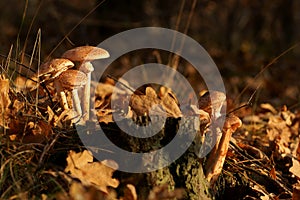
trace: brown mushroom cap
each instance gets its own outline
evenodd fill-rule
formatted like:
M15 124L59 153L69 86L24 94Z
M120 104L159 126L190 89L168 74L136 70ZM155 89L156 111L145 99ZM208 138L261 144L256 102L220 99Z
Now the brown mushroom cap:
M51 78L55 78L61 73L74 66L74 63L68 59L62 58L56 58L42 64L39 68L39 70L37 74L37 77L42 77L42 76Z
M203 110L208 112L211 108L218 108L222 106L222 105L226 100L226 96L223 92L215 91L209 91L211 92L207 92L201 96L198 102L199 104L199 108Z
M58 76L60 82L64 88L72 90L72 89L76 89L86 84L87 82L87 78L86 74L80 71L76 70L68 70L60 74L59 78Z
M78 62L89 61L100 59L107 58L110 56L108 52L102 48L90 46L81 46L69 50L65 52L62 56L62 58L66 58L72 61Z

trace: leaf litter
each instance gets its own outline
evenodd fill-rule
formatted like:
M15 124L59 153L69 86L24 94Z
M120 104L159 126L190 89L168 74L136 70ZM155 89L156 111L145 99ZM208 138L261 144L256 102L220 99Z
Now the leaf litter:
M207 179L212 187L216 187L221 178L226 180L228 188L240 183L235 179L226 177L227 173L234 173L238 172L242 174L242 179L251 190L255 191L255 197L267 199L296 196L300 177L300 153L299 124L300 114L289 111L285 106L278 110L268 103L261 104L260 111L251 116L242 117L243 125L238 117L232 114L226 117L225 126L219 130L221 135L215 147L204 163ZM54 135L58 134L58 130L69 130L77 117L73 109L63 111L59 105L59 99L51 82L47 87L53 97L55 105L52 105L42 87L28 87L28 90L13 90L8 79L2 78L0 95L1 105L1 124L10 141L28 144L47 144L53 140ZM108 125L114 123L112 114L121 108L124 117L136 120L140 117L146 117L150 115L166 116L172 118L179 118L183 116L198 116L204 128L200 129L202 136L211 132L207 128L210 123L214 123L217 119L224 103L223 94L215 94L211 97L220 100L217 105L211 105L211 100L204 95L199 98L199 108L195 105L179 105L175 95L170 90L162 89L158 92L150 86L146 87L144 92L133 93L125 89L115 90L118 109L111 108L110 102L115 88L112 80L101 83L92 83L95 90L95 110L97 121ZM87 199L97 196L108 199L116 199L116 191L112 188L118 188L122 181L113 177L118 164L112 161L94 161L92 154L85 150L76 154L72 149L67 155L65 173L70 174L71 179L67 178L70 186L68 193L56 193L62 198L67 196L74 198L77 194ZM183 198L184 193L181 187L171 191L164 185L153 187L149 192L148 199L154 199ZM121 195L120 199L138 199L137 185L127 184L123 189L125 197ZM106 167L107 162L116 167L113 168ZM36 94L41 101L34 103ZM272 187L267 186L268 180ZM64 136L69 137L65 131ZM202 140L202 146L206 142ZM5 142L2 137L1 143ZM79 180L80 184L74 180Z

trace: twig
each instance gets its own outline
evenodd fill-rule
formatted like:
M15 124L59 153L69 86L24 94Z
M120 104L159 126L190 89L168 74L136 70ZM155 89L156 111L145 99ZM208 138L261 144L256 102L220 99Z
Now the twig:
M299 47L300 42L299 42L295 44L286 50L284 51L273 59L273 60L263 67L259 73L254 77L254 81L255 80L268 68L275 63L278 59L286 54L297 47L298 45ZM251 83L248 83L237 97L235 98L234 103L238 100L245 91L249 88L250 84Z
M260 83L255 90L251 95L247 102L247 103L244 104L236 108L235 108L227 113L226 116L227 116L232 113L235 112L240 109L246 107L251 107L252 105L252 100L258 89L261 85Z
M91 14L101 5L107 0L103 0L100 2L92 9L76 24L60 41L53 49L49 54L46 59L47 61L54 52L62 43L64 40L68 38L68 37L80 24Z

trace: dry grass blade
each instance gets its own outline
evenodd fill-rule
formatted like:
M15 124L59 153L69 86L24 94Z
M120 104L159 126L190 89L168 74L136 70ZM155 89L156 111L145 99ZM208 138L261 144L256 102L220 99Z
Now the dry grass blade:
M66 33L62 40L60 40L60 41L53 49L49 54L47 58L44 60L48 60L55 51L62 43L64 40L68 38L68 37L80 24L91 14L107 0L103 0L100 2L92 9L83 17L81 19L67 34Z
M254 80L256 80L270 67L276 62L280 59L278 58L280 58L288 53L300 45L300 42L297 43L293 45L289 48L287 49L277 56L270 62L261 69L260 72L255 75ZM249 84L247 84L235 99L234 102L234 103L238 103L237 102L248 88L249 88Z

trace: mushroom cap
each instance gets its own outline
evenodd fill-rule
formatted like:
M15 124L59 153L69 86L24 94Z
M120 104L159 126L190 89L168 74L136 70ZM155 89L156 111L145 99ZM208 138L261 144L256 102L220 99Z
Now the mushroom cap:
M67 70L68 69L73 67L74 65L74 63L68 59L62 58L56 58L42 64L39 68L39 70L37 74L37 77L43 77L55 78L61 74L62 72Z
M76 89L86 84L87 82L87 78L86 74L80 71L76 70L67 70L60 74L60 75L58 78L60 82L61 83L63 88L71 90L74 89Z
M90 61L100 59L107 58L110 56L108 52L105 50L101 48L92 46L81 46L69 50L65 52L62 56L62 58L66 58L72 61L82 62L85 61Z
M207 92L203 94L200 98L198 102L199 106L199 108L209 113L211 113L213 109L218 112L220 111L222 106L226 101L226 96L223 92L217 91L207 91Z

